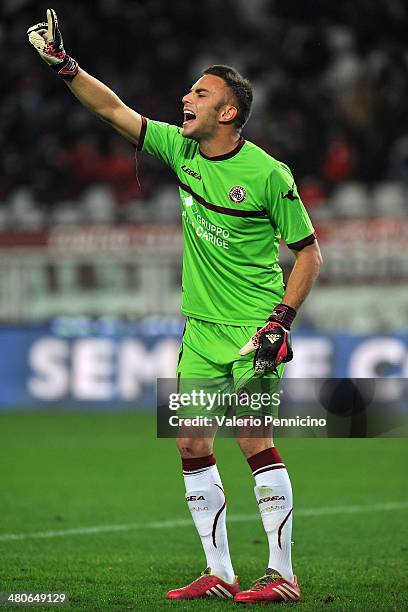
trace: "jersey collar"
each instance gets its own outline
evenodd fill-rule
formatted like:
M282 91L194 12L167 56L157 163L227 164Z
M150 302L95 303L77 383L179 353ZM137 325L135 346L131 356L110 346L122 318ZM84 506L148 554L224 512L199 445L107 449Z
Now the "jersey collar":
M243 146L245 142L245 139L241 136L238 141L237 146L231 151L225 154L211 157L206 156L204 153L203 154L199 148L199 151L200 155L205 159L211 161L221 161L226 160L233 157L234 156L240 151Z

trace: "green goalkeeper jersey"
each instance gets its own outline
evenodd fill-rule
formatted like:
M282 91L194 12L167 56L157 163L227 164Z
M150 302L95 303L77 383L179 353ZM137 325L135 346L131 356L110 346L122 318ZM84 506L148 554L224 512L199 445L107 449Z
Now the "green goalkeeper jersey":
M182 286L182 313L186 316L212 322L234 325L258 324L263 322L282 299L284 291L283 276L278 260L281 236L290 249L299 250L314 241L314 230L308 215L299 197L293 177L289 168L252 143L241 138L235 150L226 155L210 158L200 153L198 141L183 137L179 127L143 118L142 131L138 148L155 156L170 166L177 175L180 193L184 242Z

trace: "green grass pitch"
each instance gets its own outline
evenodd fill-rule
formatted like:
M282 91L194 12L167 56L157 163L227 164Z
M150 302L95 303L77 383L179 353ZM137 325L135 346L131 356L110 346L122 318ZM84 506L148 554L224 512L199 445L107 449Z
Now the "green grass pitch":
M201 546L186 507L179 460L173 440L156 440L154 417L134 414L53 413L0 414L0 591L36 592L67 591L70 597L69 609L77 611L158 610L220 611L240 608L238 604L215 599L190 602L165 601L166 590L192 581L205 566ZM408 547L407 532L406 439L283 439L276 443L289 469L295 494L293 559L304 599L299 608L303 611L334 610L400 611L408 609L406 562ZM232 558L243 588L263 573L267 560L266 538L258 518L251 475L233 440L218 440L215 451L228 498L229 536ZM106 526L106 531L64 533L60 531ZM32 537L33 532L47 532L44 537ZM20 539L11 539L4 534L16 534ZM265 610L265 606L253 606L251 610ZM39 606L31 609L65 609Z

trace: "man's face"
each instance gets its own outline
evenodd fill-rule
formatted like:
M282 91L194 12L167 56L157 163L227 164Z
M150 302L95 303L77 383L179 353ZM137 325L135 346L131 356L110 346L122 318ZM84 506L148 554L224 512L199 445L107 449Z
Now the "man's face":
M236 108L231 102L231 93L229 88L222 78L214 75L204 75L194 84L189 93L184 96L182 100L184 113L183 129L182 133L184 137L193 138L199 141L204 138L214 136L221 123L230 121L236 116Z

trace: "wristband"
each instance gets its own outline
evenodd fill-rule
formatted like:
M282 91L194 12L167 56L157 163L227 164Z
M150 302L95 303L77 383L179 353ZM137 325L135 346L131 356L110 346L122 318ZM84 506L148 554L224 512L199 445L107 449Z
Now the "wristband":
M285 329L289 330L294 319L296 315L296 310L288 305L282 304L278 304L274 309L270 316L269 315L268 321L276 322L282 325Z
M67 54L66 53L63 62L51 66L58 76L64 80L71 81L77 75L79 70L79 66L75 59L74 59Z

